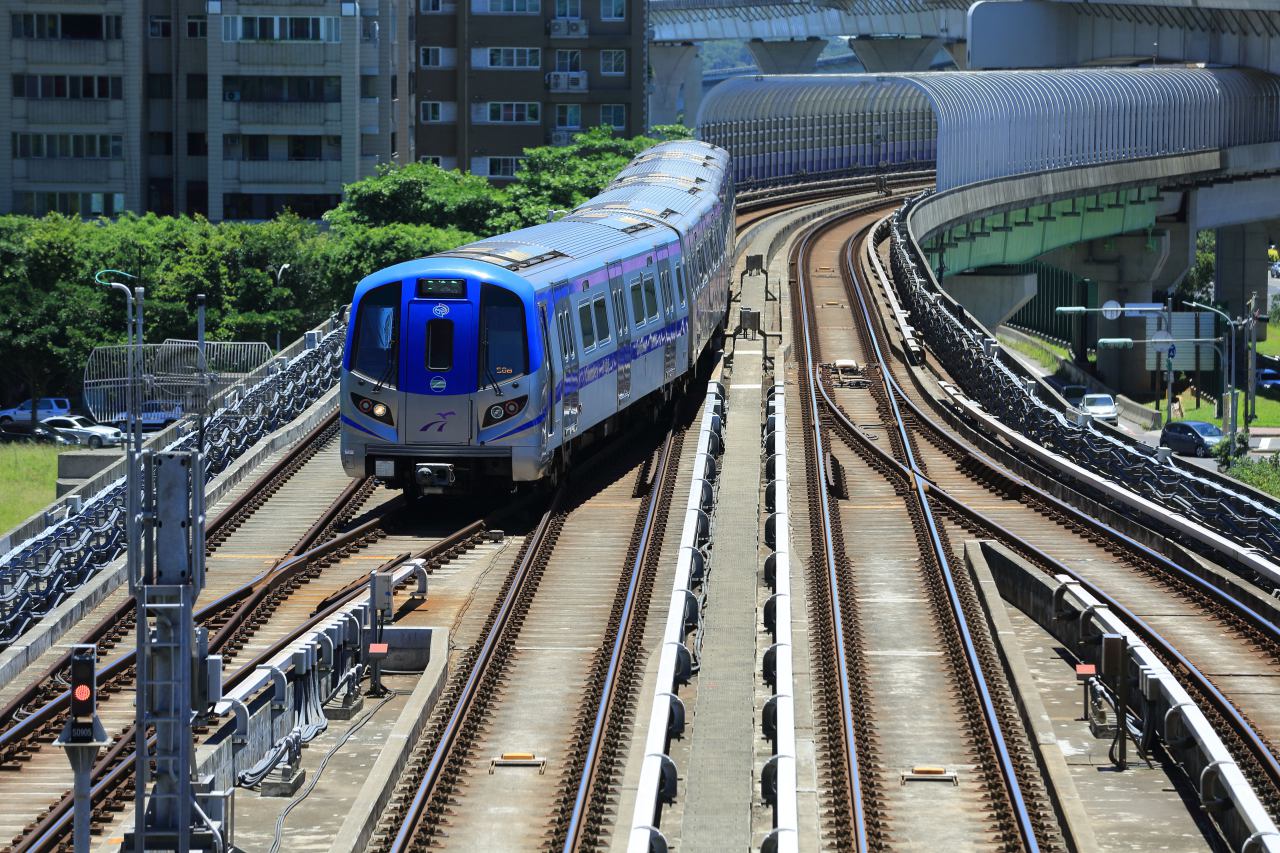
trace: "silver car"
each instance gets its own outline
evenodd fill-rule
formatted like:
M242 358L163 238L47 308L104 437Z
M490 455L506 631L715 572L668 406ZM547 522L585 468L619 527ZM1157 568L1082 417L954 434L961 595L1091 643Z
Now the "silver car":
M1118 423L1118 408L1112 396L1107 394L1085 394L1080 405L1081 410L1094 418L1114 425Z
M80 416L58 416L43 419L42 423L63 433L78 438L80 444L96 449L103 447L114 447L123 443L123 433L118 428L96 424L87 418Z

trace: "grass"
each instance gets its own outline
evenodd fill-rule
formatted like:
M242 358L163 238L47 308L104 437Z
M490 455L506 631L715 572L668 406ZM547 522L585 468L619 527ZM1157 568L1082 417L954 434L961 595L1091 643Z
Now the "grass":
M1275 357L1280 357L1280 328L1273 333L1269 332L1267 339L1257 343L1257 353Z
M1205 421L1223 428L1223 419L1214 417L1214 405L1210 402L1200 402L1185 391L1178 396L1183 408L1183 419ZM1249 425L1255 427L1271 427L1280 426L1280 399L1265 396L1261 393L1256 396L1256 419ZM1237 416L1237 426L1242 429L1245 425L1244 416L1245 395L1242 390L1238 395L1239 401ZM1155 401L1145 404L1148 408L1157 409ZM1163 410L1163 398L1158 407Z
M1280 497L1280 455L1270 454L1266 459L1241 458L1234 460L1227 472L1230 476L1243 482L1248 485L1274 496Z
M47 445L14 443L0 445L0 532L6 532L38 510L54 500L57 475L57 458L62 448Z
M1044 369L1053 372L1059 368L1059 362L1055 354L1063 358L1069 357L1066 349L1046 341L1040 341L1038 345L1008 336L998 334L998 340L1005 347L1015 351L1033 360Z

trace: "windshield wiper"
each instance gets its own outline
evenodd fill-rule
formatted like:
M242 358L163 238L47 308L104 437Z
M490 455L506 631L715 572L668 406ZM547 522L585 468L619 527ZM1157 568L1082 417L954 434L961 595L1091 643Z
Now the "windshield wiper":
M393 341L387 351L387 360L381 375L375 384L373 392L376 393L382 390L390 378L397 361L396 357L398 349Z
M498 398L504 396L496 377L493 373L488 361L487 355L488 335L487 328L480 344L480 355L481 367L484 374L485 378L493 388ZM483 385L480 390L484 390Z

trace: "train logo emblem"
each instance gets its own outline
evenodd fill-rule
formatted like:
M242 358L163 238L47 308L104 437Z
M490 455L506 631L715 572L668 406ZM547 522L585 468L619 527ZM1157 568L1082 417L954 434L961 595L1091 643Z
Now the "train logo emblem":
M442 318L447 316L449 312L449 307L447 304L439 303L433 307L432 311L435 316Z
M438 433L442 433L445 429L448 423L448 419L457 413L454 411L441 412L436 414L437 419L429 422L422 427L420 431L427 431L434 427Z
M430 389L434 392L443 392L446 388L446 380L442 377L436 376L431 379L430 384Z

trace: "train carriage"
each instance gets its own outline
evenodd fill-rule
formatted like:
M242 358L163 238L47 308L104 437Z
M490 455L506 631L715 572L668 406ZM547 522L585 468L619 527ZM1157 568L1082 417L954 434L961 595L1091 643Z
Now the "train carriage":
M556 476L578 447L610 433L624 414L666 397L686 381L699 357L725 328L733 240L733 192L726 152L701 141L660 143L635 158L603 192L560 219L377 271L358 283L352 303L341 377L341 459L350 477L372 476L408 491L430 493L475 490L482 484L514 485Z

